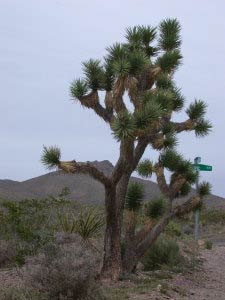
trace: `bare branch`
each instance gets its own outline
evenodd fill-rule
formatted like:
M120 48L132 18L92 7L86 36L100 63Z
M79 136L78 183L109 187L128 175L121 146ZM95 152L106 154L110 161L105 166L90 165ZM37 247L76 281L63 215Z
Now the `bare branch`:
M170 197L170 190L167 184L164 173L164 168L163 166L160 162L156 164L154 170L155 168L155 173L157 178L157 182L161 192L167 197Z
M97 115L98 115L108 123L110 123L113 117L113 113L112 110L105 108L100 104L99 99L98 92L96 91L92 91L92 92L85 96L79 99L80 102L82 106L84 106L90 109L93 109Z
M180 122L170 122L170 124L172 124L176 132L179 133L185 131L190 131L195 129L195 124L193 120L189 119L188 120L178 123Z
M98 181L100 181L103 185L107 187L111 185L111 182L109 178L102 172L97 169L93 164L88 162L86 163L79 163L74 160L70 161L62 161L58 164L58 168L66 172L67 173L73 173L71 174L78 173L88 174L92 177Z
M171 200L172 201L176 196L186 181L186 180L182 175L178 174L177 174L171 178L173 178L173 180L171 180L169 187L170 192L169 193L169 197Z
M183 204L176 206L173 210L174 215L179 216L181 216L190 212L201 202L201 198L200 195L197 194L191 197L186 201Z

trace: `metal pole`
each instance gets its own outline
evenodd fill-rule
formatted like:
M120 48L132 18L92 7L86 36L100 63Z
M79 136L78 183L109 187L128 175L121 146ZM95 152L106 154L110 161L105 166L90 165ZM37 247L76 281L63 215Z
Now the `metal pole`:
M195 241L198 242L199 236L199 211L198 208L195 212L195 231L194 233L195 237ZM198 191L199 185L199 175L196 180L196 192ZM196 172L199 174L199 171Z

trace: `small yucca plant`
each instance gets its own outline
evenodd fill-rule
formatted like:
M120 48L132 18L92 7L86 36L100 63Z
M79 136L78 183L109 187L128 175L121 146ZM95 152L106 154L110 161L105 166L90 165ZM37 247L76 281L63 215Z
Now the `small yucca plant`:
M103 215L102 215L94 208L87 208L82 210L78 216L75 221L75 225L74 232L78 233L81 237L85 240L99 236L101 234L103 227L105 223L105 219Z

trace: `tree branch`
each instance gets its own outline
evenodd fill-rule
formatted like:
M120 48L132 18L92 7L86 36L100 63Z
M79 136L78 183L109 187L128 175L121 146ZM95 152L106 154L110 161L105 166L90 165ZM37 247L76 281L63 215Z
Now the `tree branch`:
M116 164L112 173L112 180L113 184L117 184L118 182L121 178L124 173L129 173L131 174L133 170L132 161L133 163L134 147L134 140L132 139L128 139L130 140L122 141L121 140L120 149L120 155L119 159Z
M173 210L174 215L179 216L181 216L190 212L201 202L201 198L200 195L197 194L191 197L186 201L183 204L176 206Z
M189 131L194 130L195 126L195 124L193 120L189 119L188 120L178 123L180 122L170 122L171 126L172 124L174 128L177 133L179 133L185 131Z
M96 114L100 116L105 122L110 123L113 117L113 113L112 110L104 108L100 103L99 100L98 92L96 91L92 91L92 92L85 96L79 99L81 105L94 110Z
M170 192L169 193L169 197L171 201L175 198L177 194L180 190L181 188L187 180L181 175L180 174L176 174L174 177L174 180L171 180L169 187ZM172 177L173 179L173 176Z
M63 161L58 164L58 168L66 172L67 173L73 173L71 174L77 173L81 173L90 175L92 177L103 184L106 188L107 187L111 185L111 182L109 178L102 172L96 168L93 164L88 162L86 163L79 163L74 160L70 161L63 162L65 161Z
M168 185L167 185L164 173L164 168L160 162L155 165L155 173L157 178L157 182L161 192L167 197L169 197L170 193L170 191Z

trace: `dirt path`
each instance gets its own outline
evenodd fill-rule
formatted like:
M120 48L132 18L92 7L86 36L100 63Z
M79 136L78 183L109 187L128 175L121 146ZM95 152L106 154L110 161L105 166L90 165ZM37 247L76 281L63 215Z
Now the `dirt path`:
M190 286L190 295L187 299L196 300L225 300L225 246L218 246L210 250L204 250L202 253L202 257L204 261L202 271L196 274L194 274L194 278L192 278L192 286Z

